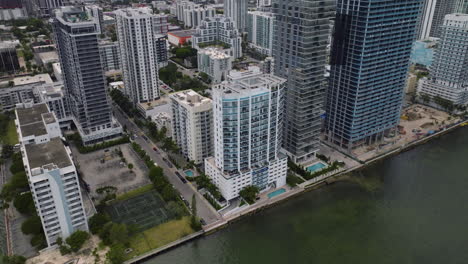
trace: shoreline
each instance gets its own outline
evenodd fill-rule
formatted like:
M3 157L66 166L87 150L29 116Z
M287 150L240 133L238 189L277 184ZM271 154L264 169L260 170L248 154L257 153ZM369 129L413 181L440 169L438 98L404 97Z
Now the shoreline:
M226 216L224 220L220 220L197 232L168 244L160 248L155 249L146 253L124 262L125 264L140 263L177 247L195 239L211 235L218 231L228 227L232 223L239 221L244 218L277 205L290 199L308 192L336 182L342 181L349 177L349 173L362 169L378 161L384 160L404 152L411 150L432 140L440 137L462 127L467 121L465 120L443 130L387 152L362 162L358 165L344 170L338 170L329 175L322 175L305 182L291 189L291 191L279 195L273 198L254 204L235 214Z

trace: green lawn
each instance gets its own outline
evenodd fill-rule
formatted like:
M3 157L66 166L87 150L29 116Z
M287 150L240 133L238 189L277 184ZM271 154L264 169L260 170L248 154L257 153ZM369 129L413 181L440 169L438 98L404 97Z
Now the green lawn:
M128 260L129 259L165 245L176 240L195 232L190 225L190 217L186 216L178 220L173 220L154 227L149 229L134 236L130 240L130 247L134 250L126 256Z
M0 141L4 144L14 145L19 143L15 125L14 120L11 120L8 124L8 126L6 134L0 136Z
M148 184L136 189L130 191L118 196L116 199L117 201L121 201L129 199L137 196L141 194L149 191L153 189L154 188L152 184Z

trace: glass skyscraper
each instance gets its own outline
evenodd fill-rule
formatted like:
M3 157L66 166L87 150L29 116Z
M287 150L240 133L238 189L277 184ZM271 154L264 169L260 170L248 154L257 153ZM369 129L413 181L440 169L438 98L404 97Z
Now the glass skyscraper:
M331 70L326 110L325 135L327 141L348 151L355 147L381 139L386 133L397 126L399 121L410 56L415 36L418 18L423 0L338 0L335 27L335 31L331 56Z
M283 147L292 160L299 163L314 158L319 146L319 138L322 121L321 117L324 111L325 93L325 67L330 31L330 21L334 16L335 0L274 0L272 9L275 16L273 47L273 56L275 60L275 75L287 79L286 108Z

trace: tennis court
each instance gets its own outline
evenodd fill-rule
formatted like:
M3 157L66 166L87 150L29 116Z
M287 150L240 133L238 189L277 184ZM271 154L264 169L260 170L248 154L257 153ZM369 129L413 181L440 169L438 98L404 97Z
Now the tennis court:
M128 225L135 225L139 231L143 231L160 224L175 218L174 213L166 209L166 204L155 190L152 190L147 192L126 200L115 202L106 207L106 211L114 222L121 223Z

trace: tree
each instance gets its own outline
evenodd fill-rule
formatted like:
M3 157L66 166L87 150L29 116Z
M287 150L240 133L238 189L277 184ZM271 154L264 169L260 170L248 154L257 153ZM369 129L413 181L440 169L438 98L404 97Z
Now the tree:
M39 250L43 248L47 247L47 244L45 236L42 231L40 234L35 234L31 239L30 244L34 247Z
M32 235L41 234L42 232L42 225L40 217L36 215L29 218L25 221L23 223L21 226L21 229L24 234L34 234Z
M196 198L195 194L193 194L191 203L192 209L192 215L197 216L197 207Z
M125 244L128 242L128 238L129 238L127 226L124 224L120 224L114 223L111 228L109 233L109 237L112 244Z
M171 201L176 199L177 197L176 193L174 189L171 185L167 184L166 185L163 189L161 194L163 198L166 202Z
M81 248L84 243L88 240L90 236L89 233L79 230L73 233L66 239L66 243L70 246L70 249L74 252L78 252Z
M179 220L182 216L186 215L186 209L179 203L174 201L170 201L167 206L169 211L173 212Z
M14 205L17 210L21 213L23 214L27 214L31 215L35 213L35 207L32 195L29 191L28 193L25 193L17 195L14 200Z
M254 186L247 186L240 191L239 194L247 203L252 204L254 203L259 192L259 191L258 187Z
M128 164L128 169L132 170L134 167L135 166L131 163Z
M12 255L14 256L3 256L2 259L4 264L24 264L26 262L26 258L22 256L16 255Z
M106 214L102 213L98 213L94 215L89 219L89 223L90 231L94 234L98 234L102 229L105 224L111 221L110 217Z
M120 244L116 244L111 246L109 251L106 256L109 261L113 264L121 264L124 262L125 258L125 249L124 245Z

